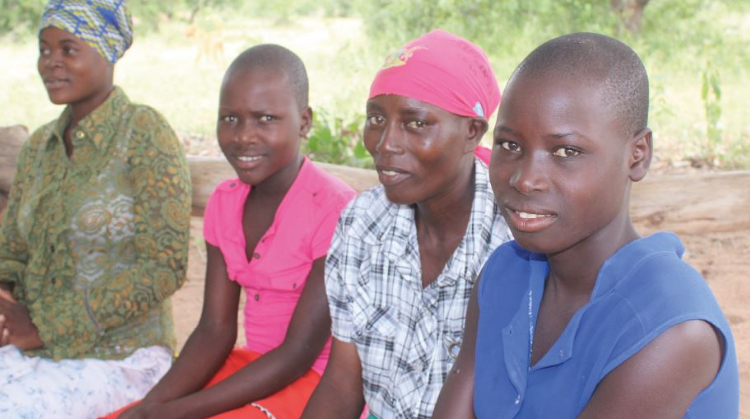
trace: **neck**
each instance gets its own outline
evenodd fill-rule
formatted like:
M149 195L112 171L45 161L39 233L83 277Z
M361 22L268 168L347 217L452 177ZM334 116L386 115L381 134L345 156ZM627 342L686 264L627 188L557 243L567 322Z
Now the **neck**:
M470 169L464 171L464 172L446 193L415 205L415 215L418 232L423 237L429 236L439 239L449 238L459 234L463 236L470 218L475 191L474 165L472 157Z
M304 160L302 154L298 153L292 161L283 168L252 188L251 192L256 198L268 199L283 198L288 192L295 180L300 170Z
M70 104L71 114L71 120L68 128L73 128L83 119L105 102L114 89L112 85L110 88L96 94L89 99L81 103Z
M630 220L627 211L609 225L567 249L556 253L547 255L550 269L548 282L550 287L566 294L588 298L591 294L595 285L598 274L604 262L621 248L639 237Z

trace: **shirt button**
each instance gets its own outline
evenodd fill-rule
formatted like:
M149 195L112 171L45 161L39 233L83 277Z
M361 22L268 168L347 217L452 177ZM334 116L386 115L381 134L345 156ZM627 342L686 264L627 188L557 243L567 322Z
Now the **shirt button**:
M259 301L260 296L259 295L257 292L254 296L254 300L257 301Z
M85 133L82 131L77 131L76 134L76 138L81 139L83 139L85 137Z
M257 253L253 253L253 258L256 259L260 259L261 255L260 254L256 252Z
M54 253L55 249L55 246L54 245L50 245L50 252Z
M515 404L517 405L520 404L521 398L521 397L519 394L515 400Z
M564 350L561 349L559 352L559 354L561 358L564 357Z

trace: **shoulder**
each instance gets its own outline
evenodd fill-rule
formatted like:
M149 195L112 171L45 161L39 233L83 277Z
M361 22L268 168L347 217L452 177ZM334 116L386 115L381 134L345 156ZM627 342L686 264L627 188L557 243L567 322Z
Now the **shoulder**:
M221 181L214 189L209 198L209 205L214 207L219 206L223 206L232 201L235 201L241 199L241 195L243 195L243 191L250 187L244 184L238 177Z
M130 123L133 128L140 131L157 130L163 130L173 132L172 128L165 117L157 110L147 105L128 102L126 109L125 115L130 115Z
M681 259L684 249L678 237L670 233L658 233L639 240L645 249L639 254L622 255L621 260L613 260L609 267L603 267L600 276L603 280L609 280L608 276L618 277L613 292L628 303L634 312L641 314L646 327L651 323L657 324L670 318L689 316L712 316L720 315L721 311L706 281L698 271Z
M353 188L343 181L335 176L327 172L306 157L305 160L305 170L300 174L306 177L303 179L304 187L311 193L311 197L316 206L323 208L332 207L339 211L352 199L356 196L356 192Z
M123 111L120 116L125 124L128 132L132 133L131 138L131 147L136 149L141 148L143 152L148 152L148 147L155 147L155 149L169 155L183 155L182 147L176 134L166 118L157 110L150 106L131 102L125 97L121 99L120 106Z
M503 294L510 294L512 289L528 290L528 280L530 271L534 263L546 264L545 257L524 249L514 240L502 244L494 250L488 259L484 267L479 287L479 298L492 300Z
M58 122L56 119L45 124L34 130L24 143L22 149L33 150L37 150L46 145L50 138L53 134L55 126Z
M340 224L348 229L355 234L369 232L368 235L377 234L391 224L392 216L392 212L395 211L397 206L389 201L386 196L382 186L377 186L364 191L350 201L341 214Z
M681 259L684 248L677 237L670 233L658 233L633 243L622 249L602 267L592 300L597 299L587 316L603 327L611 328L613 334L611 358L606 371L615 367L639 351L666 331L691 320L700 320L712 326L731 342L731 334L728 323L718 303L705 280L695 269ZM700 334L700 329L685 326L672 333L673 337L690 339L696 331Z

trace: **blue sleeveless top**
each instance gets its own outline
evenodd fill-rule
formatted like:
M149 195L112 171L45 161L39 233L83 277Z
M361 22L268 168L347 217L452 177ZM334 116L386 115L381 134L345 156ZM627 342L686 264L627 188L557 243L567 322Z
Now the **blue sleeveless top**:
M739 412L739 379L734 340L728 322L702 276L681 259L684 248L678 237L670 233L658 233L630 243L619 250L602 265L590 301L576 312L559 338L534 367L530 368L531 341L548 270L546 256L524 250L514 241L500 246L487 261L480 285L478 297L480 310L476 350L474 407L477 418L574 418L582 412L600 381L611 371L648 344L668 328L688 320L701 319L711 324L724 336L725 354L715 381L695 398L684 418L737 419Z

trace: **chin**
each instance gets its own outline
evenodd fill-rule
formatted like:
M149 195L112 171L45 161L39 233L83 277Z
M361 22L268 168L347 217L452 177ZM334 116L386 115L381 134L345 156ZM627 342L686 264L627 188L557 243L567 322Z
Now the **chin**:
M391 203L401 205L414 205L417 201L404 194L397 191L389 190L389 187L384 187L384 189L386 196Z
M553 252L550 245L551 241L536 233L532 233L520 232L511 228L512 235L518 244L524 249L535 253L546 254Z
M51 103L55 104L56 105L65 105L71 102L63 95L58 93L52 93L48 92L48 97Z

